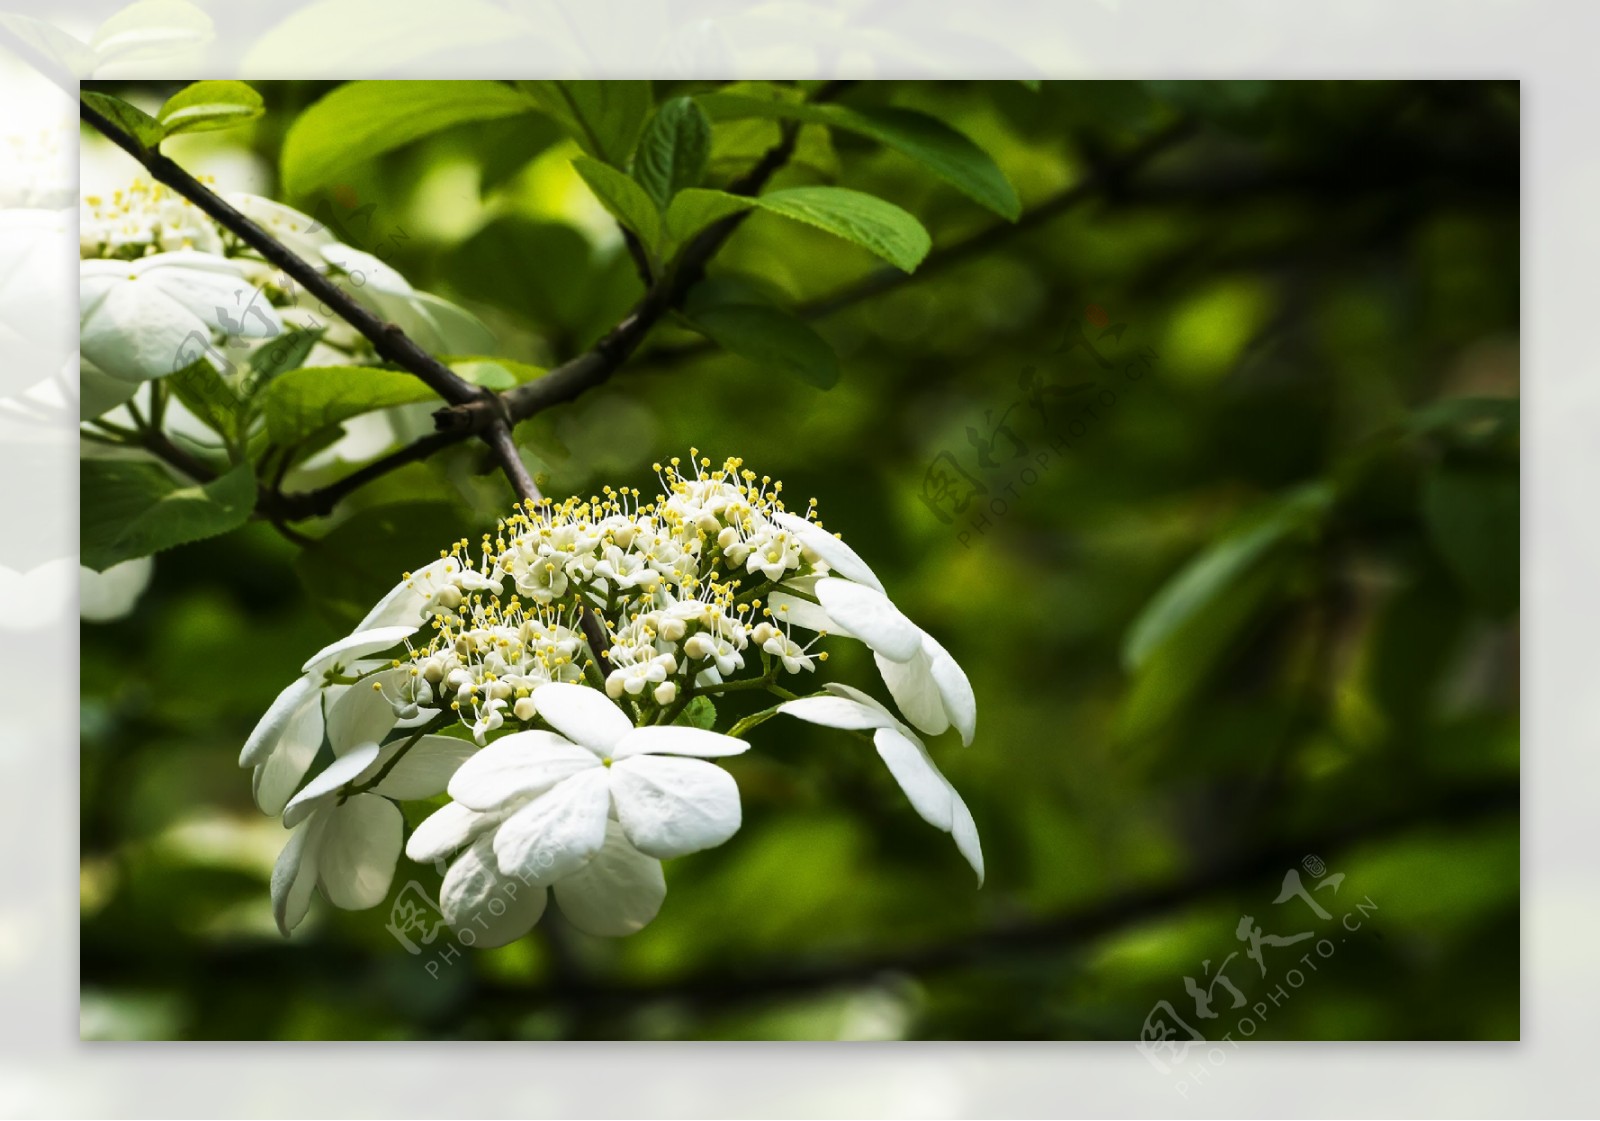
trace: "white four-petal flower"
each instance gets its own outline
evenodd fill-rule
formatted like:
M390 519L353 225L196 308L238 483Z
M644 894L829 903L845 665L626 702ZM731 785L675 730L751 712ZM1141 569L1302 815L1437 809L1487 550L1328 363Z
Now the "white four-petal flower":
M425 606L460 565L453 557L442 558L409 575L376 605L351 634L322 649L304 664L301 675L279 694L248 737L240 755L239 766L252 769L253 797L265 813L278 814L305 774L324 739L324 698L331 707L347 686L325 684L329 673L358 672L376 667L361 661L370 655L391 648L412 635L420 627Z
M741 819L738 789L730 774L705 759L739 754L749 747L744 741L701 729L672 725L637 728L601 691L573 684L550 683L533 690L537 713L561 734L533 730L503 737L477 753L450 781L450 797L469 810L490 814L523 803L495 827L492 847L500 873L540 884L554 883L586 866L607 842L606 823L613 813L627 841L645 855L663 860L719 845L737 832Z
M192 249L153 254L133 261L95 259L80 261L80 353L99 370L114 377L136 382L162 378L205 353L215 331L238 338L255 339L275 336L284 329L278 313L242 275L242 267L233 260Z
M286 935L305 917L312 891L319 885L330 902L343 909L356 910L376 906L387 895L401 848L403 818L391 798L409 800L433 797L444 790L451 776L472 752L472 745L451 736L423 736L414 742L402 738L380 747L380 741L395 727L396 716L378 681L349 688L330 707L326 724L336 759L301 790L285 806L284 823L295 829L275 866L272 878L273 915ZM352 794L350 787L366 788Z

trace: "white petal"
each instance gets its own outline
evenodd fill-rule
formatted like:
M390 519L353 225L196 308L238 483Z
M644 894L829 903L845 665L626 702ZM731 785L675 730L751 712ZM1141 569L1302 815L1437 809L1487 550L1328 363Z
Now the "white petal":
M603 844L611 799L607 769L594 767L566 779L507 818L495 833L494 847L500 871L529 883L547 884L579 869Z
M323 717L320 697L313 695L310 702L301 707L279 737L274 748L264 761L256 766L252 776L252 794L259 808L270 816L280 814L296 788L304 778L322 744L323 734Z
M816 632L824 632L846 638L856 637L828 615L820 604L785 592L775 591L768 598L768 605L775 619L787 624Z
M578 871L556 883L552 889L564 915L575 928L590 934L605 937L619 937L638 932L658 914L666 893L666 885L660 861L639 852L631 845L617 821L608 821L606 843L592 860Z
M232 261L196 251L179 250L150 256L139 260L140 282L151 284L208 325L235 337L260 339L275 337L283 332L283 321L264 295L241 276L238 268Z
M775 522L795 535L804 547L817 555L838 575L882 592L883 586L866 562L841 540L814 523L788 512L780 512L771 516Z
M373 794L360 794L327 812L328 821L318 856L319 881L330 902L345 910L360 910L375 906L387 896L402 845L403 817L398 807L388 800Z
M497 341L494 335L484 323L471 313L447 300L424 291L416 291L411 298L412 307L431 324L435 338L433 349L450 354L485 354L494 352Z
M949 721L940 691L932 673L931 661L926 651L920 650L907 662L895 662L879 654L873 655L881 675L891 695L909 722L922 732L932 735L941 734L949 728Z
M951 794L953 814L952 834L959 850L972 866L977 875L978 885L982 886L985 876L984 862L976 824L968 808L957 792L951 786Z
M448 788L451 798L472 809L482 811L495 810L516 800L541 794L582 770L602 767L599 758L589 750L575 745L552 733L541 731L526 731L502 737L474 754L450 780Z
M608 753L633 727L627 716L599 690L585 686L565 683L548 683L534 689L533 697L538 714L569 740L600 754Z
M314 701L320 718L320 694L314 681L303 676L294 681L277 696L247 738L239 758L239 767L253 767L264 761L274 748L284 732L296 719L304 708ZM316 737L320 743L321 730L319 725Z
M453 555L436 560L411 574L410 578L400 583L381 599L355 629L355 633L406 625L413 631L420 626L422 619L421 613L424 606L450 574L460 571L461 564Z
M294 826L316 808L315 803L361 775L379 756L378 744L370 743L356 748L335 760L291 799L285 808L283 821L288 826Z
M666 725L633 729L618 742L612 753L613 758L618 759L641 754L658 754L692 756L706 758L736 755L748 750L749 744L742 740L710 731L686 726Z
M963 745L970 746L975 736L976 712L975 694L966 675L950 654L930 635L923 633L924 651L930 655L932 676L938 687L946 713L961 736Z
M824 726L850 730L858 730L896 727L899 722L888 710L871 698L847 686L831 683L827 689L837 695L802 698L779 705L779 713Z
M478 948L490 948L507 944L526 934L541 917L548 900L545 887L527 884L516 878L501 875L497 869L492 837L484 836L453 862L442 883L440 893L441 912L458 934L458 940Z
M271 893L275 920L281 932L286 936L304 919L317 878L317 852L325 820L319 816L294 831L275 863L271 880Z
M838 578L829 577L818 581L816 588L818 598L830 617L842 624L871 648L896 661L907 661L921 649L921 631L881 593L862 585Z
M229 202L301 256L315 258L322 247L335 241L333 234L314 219L288 206L265 197L236 191L227 196Z
M919 815L930 824L941 830L950 831L953 823L952 789L927 754L922 745L896 728L879 729L873 736L879 754Z
M663 860L712 847L729 839L740 828L741 812L737 786L732 777L721 768L698 759L641 755L620 760L610 769L612 793L618 820L636 849Z
M431 798L445 791L452 776L477 750L472 743L451 736L425 735L407 749L373 788L373 792L400 801L417 800ZM384 749L380 770L407 741L401 740Z
M396 646L418 629L418 626L390 626L355 632L325 647L310 658L302 668L305 673L317 676L337 666L348 667L356 659Z
M342 755L356 747L379 742L392 730L397 720L393 707L382 691L369 682L363 681L351 687L329 705L326 721L327 738L335 755Z
M420 863L429 863L454 853L500 820L499 815L478 813L456 802L449 802L419 823L406 844L405 851L410 860Z
M182 364L177 358L186 344L208 346L211 340L209 325L145 280L127 280L110 286L91 310L80 318L79 344L81 355L106 374L126 380L143 381L166 377ZM190 344L191 336L199 335L200 344Z
M359 275L360 283L349 286L345 289L364 303L375 294L410 296L415 290L404 277L377 257L338 242L321 247L321 255L338 269L352 275L352 281Z

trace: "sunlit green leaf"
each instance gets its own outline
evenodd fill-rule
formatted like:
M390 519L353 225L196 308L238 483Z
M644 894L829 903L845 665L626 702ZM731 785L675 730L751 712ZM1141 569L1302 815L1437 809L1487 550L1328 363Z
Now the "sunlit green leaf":
M920 223L906 211L880 198L861 192L839 187L815 186L790 188L762 195L756 201L761 208L822 229L864 248L905 272L913 272L931 247L931 239Z
M660 219L655 203L640 185L627 175L604 163L583 156L573 160L573 166L606 208L627 228L639 236L646 246L653 247L659 243L661 231Z
M301 195L334 182L341 174L380 155L456 124L507 117L533 110L533 102L510 87L493 81L360 81L341 86L311 106L295 120L285 139L281 160L284 187L290 195Z
M648 81L544 81L520 81L517 87L564 128L588 155L618 168L625 167L639 137L652 103L651 85Z
M229 128L262 115L264 107L261 97L252 87L242 82L230 80L213 80L194 83L175 94L162 106L156 118L167 135Z

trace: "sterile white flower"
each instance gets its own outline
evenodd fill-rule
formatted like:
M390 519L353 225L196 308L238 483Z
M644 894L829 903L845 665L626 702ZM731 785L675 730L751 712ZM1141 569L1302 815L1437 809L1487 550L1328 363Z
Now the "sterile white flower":
M405 578L372 609L353 633L325 647L304 664L301 675L281 692L255 726L241 751L239 766L252 769L253 796L264 813L280 813L313 760L324 738L324 697L331 703L346 686L329 682L330 676L348 676L376 667L361 660L401 643L421 627L423 610L445 583L445 578L460 567L453 557L439 559Z
M599 852L606 839L605 821L614 813L628 841L641 852L662 860L722 844L738 830L741 817L737 786L727 772L704 759L743 753L748 743L709 731L674 724L637 728L603 693L583 685L550 683L533 690L537 713L557 732L529 731L503 737L480 751L453 779L448 792L455 801L476 812L499 812L518 800L525 803L495 828L493 848L500 873L547 885L579 870Z
M830 683L825 687L830 696L804 698L783 703L777 711L811 723L847 730L871 730L877 751L920 816L934 827L952 834L958 848L976 872L981 886L984 876L984 864L976 824L963 799L935 765L921 740L883 705L861 691L839 683Z
M165 377L204 352L214 330L226 337L261 339L280 333L284 327L276 312L243 277L239 266L225 258L189 249L154 254L134 261L93 259L80 262L80 352L106 374L135 382Z
M349 688L328 708L328 738L336 759L287 803L283 823L295 830L272 871L274 914L281 931L287 935L305 916L312 892L319 884L332 905L356 911L378 905L387 895L401 848L403 817L391 798L407 800L432 797L443 791L452 775L472 751L471 745L452 737L424 735L379 746L396 724L396 715L379 682Z

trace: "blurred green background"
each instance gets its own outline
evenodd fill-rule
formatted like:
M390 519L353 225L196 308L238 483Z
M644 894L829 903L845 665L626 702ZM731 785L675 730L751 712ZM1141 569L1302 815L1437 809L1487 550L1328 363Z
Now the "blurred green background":
M1220 968L1251 1006L1284 987L1252 1030L1267 1039L1515 1038L1519 1035L1518 604L1519 90L1515 83L876 83L852 86L841 101L928 109L979 141L1017 186L1027 216L1010 227L892 151L811 125L778 185L833 181L888 197L928 225L936 249L909 279L829 236L766 214L751 218L712 265L711 276L748 276L806 315L839 352L843 377L829 392L716 351L669 325L609 384L520 427L548 495L652 484L650 462L697 447L783 479L876 567L898 603L963 663L980 700L977 743L938 742L934 756L974 810L989 868L980 891L949 840L919 821L875 757L852 739L793 721L767 722L735 761L746 822L727 846L668 864L669 898L652 926L620 942L579 935L551 908L529 939L428 970L385 931L387 910L341 913L322 904L289 942L273 929L266 879L287 832L253 808L238 746L277 691L406 569L512 500L479 451L463 446L386 478L304 533L329 539L301 549L262 524L158 556L151 585L127 618L82 627L82 1029L93 1038L1135 1038L1159 1001L1211 1039L1238 1023L1226 986L1213 987L1215 1021L1197 1017L1184 977L1205 988ZM331 206L361 248L379 251L415 284L462 302L493 325L507 357L549 366L588 346L641 290L616 229L569 168L575 148L538 117L464 126L399 149L299 207ZM222 183L272 193L284 131L331 83L260 83L270 111L252 126L168 146ZM777 137L771 121L719 125L711 174L725 182ZM1344 880L1313 895L1331 919L1278 896L1286 873L1313 855ZM1265 977L1234 930L1246 913L1268 934L1326 936L1335 953L1263 945ZM835 642L830 677L875 689L876 673L860 647ZM85 166L127 177L133 163L86 137ZM178 84L102 85L149 108ZM395 415L395 433L427 431L424 406ZM393 889L438 877L403 860ZM713 85L657 82L657 99Z

